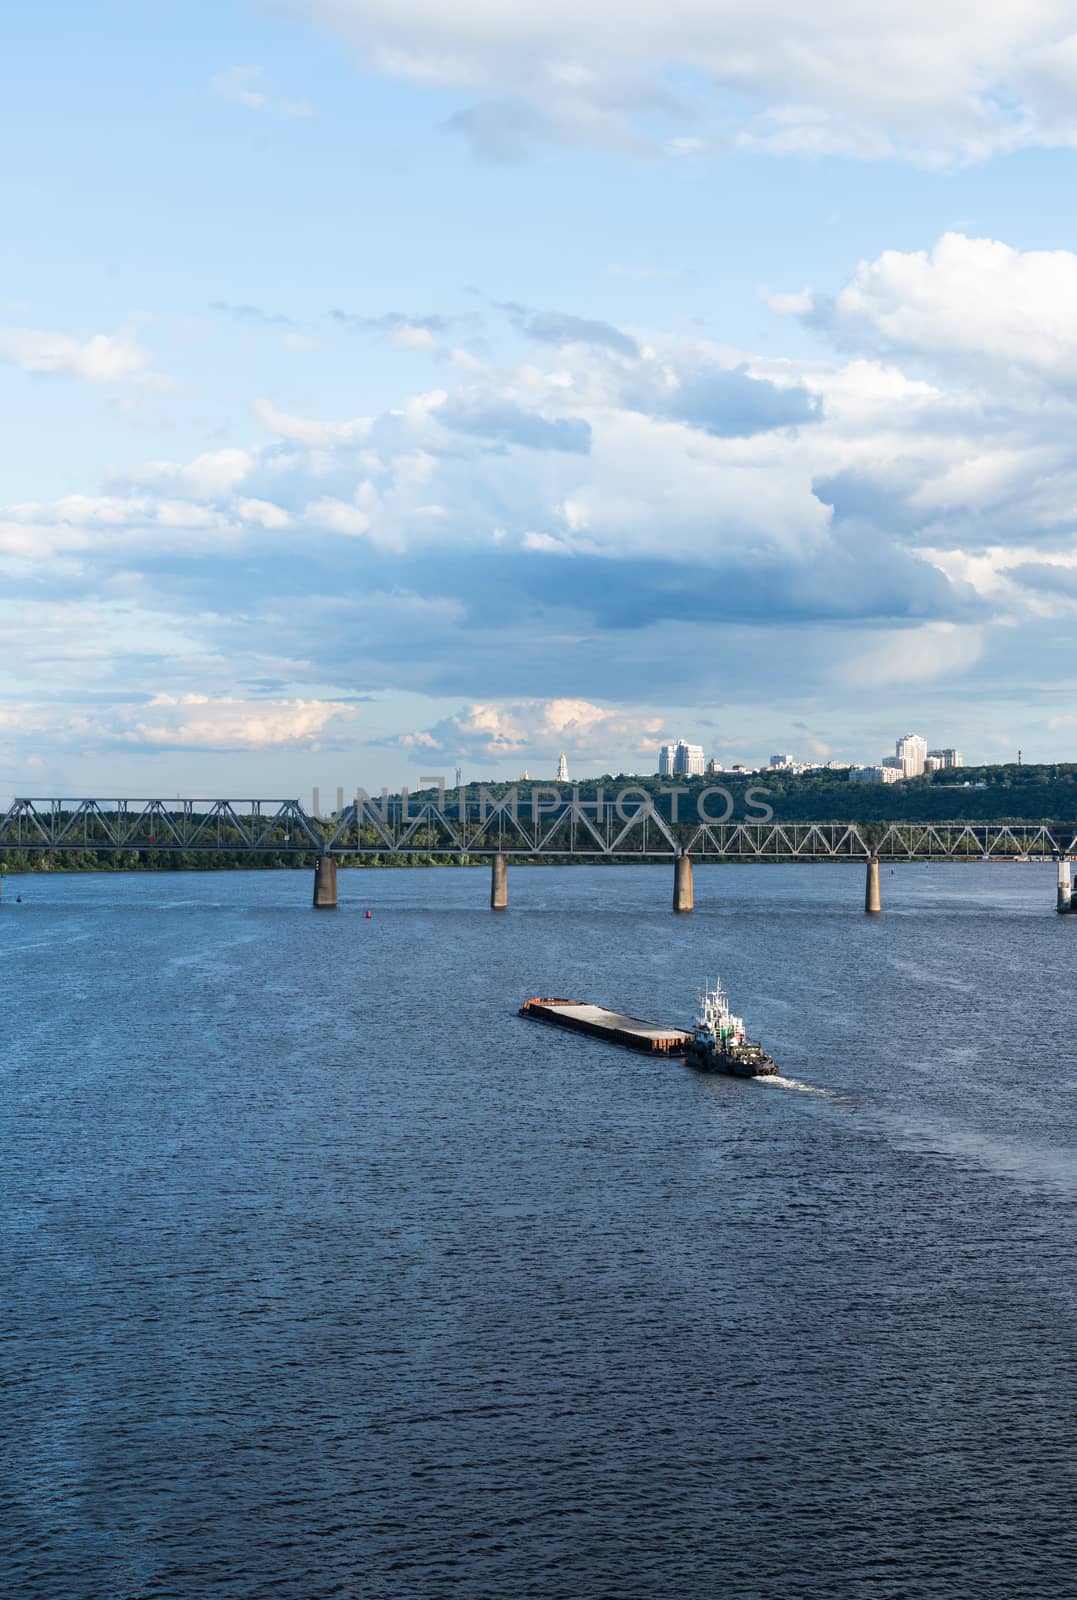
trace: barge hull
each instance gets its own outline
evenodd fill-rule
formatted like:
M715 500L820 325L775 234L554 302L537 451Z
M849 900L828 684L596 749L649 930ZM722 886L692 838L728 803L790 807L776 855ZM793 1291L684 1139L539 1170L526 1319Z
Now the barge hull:
M520 1009L520 1015L602 1039L643 1053L668 1057L685 1055L691 1035L685 1030L657 1025L584 1002L554 997L538 997L527 1000Z

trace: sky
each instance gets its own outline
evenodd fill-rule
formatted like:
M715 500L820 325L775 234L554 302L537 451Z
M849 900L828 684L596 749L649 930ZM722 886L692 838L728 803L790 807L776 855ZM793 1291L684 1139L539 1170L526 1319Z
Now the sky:
M574 774L656 771L658 744L683 736L728 765L787 751L805 759L875 761L910 729L977 762L1077 758L1077 0L1007 1L633 0L453 0L56 0L11 12L0 66L4 161L0 281L0 795L292 797L450 777L552 776L562 749Z

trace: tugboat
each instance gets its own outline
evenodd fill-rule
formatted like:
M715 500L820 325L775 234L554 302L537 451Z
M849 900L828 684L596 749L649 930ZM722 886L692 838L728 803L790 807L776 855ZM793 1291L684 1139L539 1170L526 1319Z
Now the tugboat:
M718 978L713 989L705 989L700 997L699 1014L694 1030L686 1045L686 1056L689 1064L699 1069L743 1077L771 1076L779 1074L777 1065L759 1044L747 1040L742 1019L731 1012L727 996Z

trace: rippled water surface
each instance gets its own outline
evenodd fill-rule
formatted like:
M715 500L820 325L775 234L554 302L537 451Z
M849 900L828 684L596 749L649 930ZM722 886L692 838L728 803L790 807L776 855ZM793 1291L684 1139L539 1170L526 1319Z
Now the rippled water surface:
M347 871L338 913L312 913L306 873L6 878L0 915L3 1264L0 1268L0 1534L3 1600L329 1600L751 1600L1071 1597L1077 1593L1077 1164L1076 919L1057 919L1049 865L884 868L884 916L865 919L857 867L697 867L695 916L673 918L668 867L510 869L510 911L491 915L485 871ZM517 1018L526 995L559 992L674 1024L690 1020L698 984L716 971L784 1071L778 1085L709 1078Z

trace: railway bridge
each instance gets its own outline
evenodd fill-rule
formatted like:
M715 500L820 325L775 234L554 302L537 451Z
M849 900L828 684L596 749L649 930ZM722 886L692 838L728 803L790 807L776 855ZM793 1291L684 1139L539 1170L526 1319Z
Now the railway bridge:
M355 800L327 818L291 799L162 799L16 798L0 816L0 863L14 851L45 855L89 851L169 858L237 853L280 864L294 858L314 858L313 906L323 910L337 907L337 862L392 858L490 859L492 909L508 905L508 866L512 860L583 861L670 861L674 868L673 910L686 913L693 908L693 861L849 862L865 867L865 911L881 912L880 862L1054 860L1058 867L1056 909L1077 911L1071 884L1071 861L1077 858L1077 825L910 822L894 823L677 820L663 811L662 799L638 791L629 802L559 798L459 799L384 796L377 801L359 790Z

